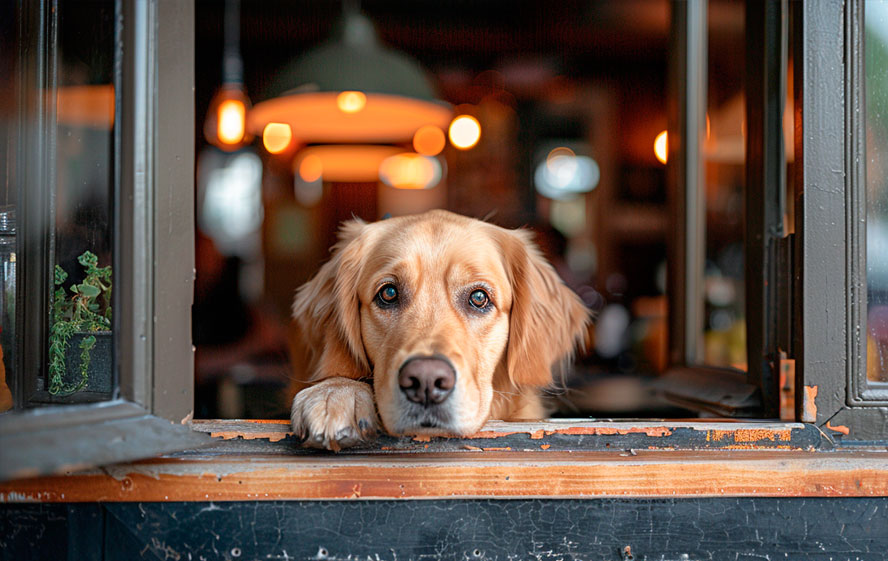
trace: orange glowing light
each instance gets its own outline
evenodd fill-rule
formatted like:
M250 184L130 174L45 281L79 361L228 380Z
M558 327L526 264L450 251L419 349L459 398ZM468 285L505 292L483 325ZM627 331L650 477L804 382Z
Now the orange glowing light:
M445 147L446 139L444 133L439 127L432 125L427 125L418 129L414 135L413 142L413 146L417 153L427 156L434 156L440 153Z
M337 106L342 112L351 114L359 112L365 107L367 99L364 93L357 91L344 91L337 96Z
M441 177L441 167L437 160L433 158L414 153L403 153L384 159L380 165L379 170L380 179L389 186L401 189L427 189L436 186Z
M231 99L221 102L217 110L218 119L217 132L218 137L221 142L227 144L238 144L243 140L245 131L245 125L246 109L244 103L237 99Z
M303 180L310 183L319 180L323 173L323 166L321 158L315 155L307 155L301 162L299 166L299 174Z
M460 115L453 120L449 128L449 137L452 144L456 147L463 150L467 150L472 148L479 142L481 134L481 129L479 121L475 117L468 115Z
M292 139L292 132L290 126L284 123L276 123L272 122L267 124L263 131L263 144L267 151L272 154L278 154L286 150Z
M668 150L667 131L660 132L655 139L654 146L654 150L657 160L663 164L667 163Z

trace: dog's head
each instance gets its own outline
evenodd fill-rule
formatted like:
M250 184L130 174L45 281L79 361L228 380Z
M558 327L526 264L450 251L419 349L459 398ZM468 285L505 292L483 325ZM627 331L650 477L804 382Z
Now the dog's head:
M316 379L334 376L372 379L378 410L385 429L392 434L472 434L489 418L495 391L507 397L552 383L552 366L567 357L584 335L589 313L578 297L563 284L549 263L545 261L525 230L510 230L443 211L368 223L356 220L344 224L332 258L297 294L293 312L302 332L314 341L313 375Z

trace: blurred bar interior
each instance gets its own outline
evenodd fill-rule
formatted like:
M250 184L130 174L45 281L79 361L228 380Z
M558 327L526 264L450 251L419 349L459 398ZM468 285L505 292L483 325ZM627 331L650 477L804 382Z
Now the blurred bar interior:
M356 216L369 221L441 207L509 227L529 227L565 282L597 313L594 344L578 361L564 388L552 392L558 415L609 417L685 416L689 413L658 402L649 386L666 365L666 249L670 228L666 172L667 86L670 10L668 0L487 2L380 0L325 2L198 0L196 5L197 273L194 312L197 387L195 415L200 418L286 418L283 390L288 380L286 326L294 291L327 259L339 222ZM706 235L704 363L745 369L743 233L744 131L744 4L713 0L709 4L707 136L705 142Z

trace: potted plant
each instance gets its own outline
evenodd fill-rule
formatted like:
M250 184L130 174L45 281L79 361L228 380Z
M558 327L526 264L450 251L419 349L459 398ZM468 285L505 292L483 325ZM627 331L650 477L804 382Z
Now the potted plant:
M52 309L53 315L49 341L49 377L48 390L51 395L59 397L73 394L86 388L92 391L108 393L111 389L111 267L98 267L98 257L89 250L78 257L78 261L85 271L83 282L70 286L70 296L63 285L69 276L59 265L55 266L54 283L56 287Z

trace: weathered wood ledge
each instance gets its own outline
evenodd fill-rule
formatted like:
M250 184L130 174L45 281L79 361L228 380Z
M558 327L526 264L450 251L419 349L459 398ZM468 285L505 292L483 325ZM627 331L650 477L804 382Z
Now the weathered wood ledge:
M301 449L283 421L196 421L194 427L214 435L219 442L207 448L91 470L0 483L0 502L184 501L299 500L574 497L841 497L888 496L888 450L847 450L812 446L808 425L770 423L594 422L491 423L479 434L467 439L397 439L384 437L372 447L338 454ZM662 446L643 446L649 439L665 439Z

